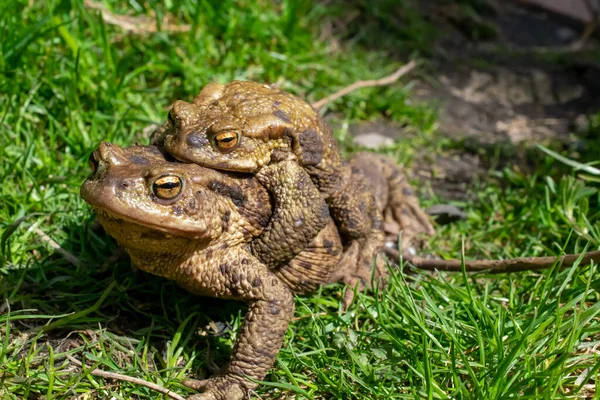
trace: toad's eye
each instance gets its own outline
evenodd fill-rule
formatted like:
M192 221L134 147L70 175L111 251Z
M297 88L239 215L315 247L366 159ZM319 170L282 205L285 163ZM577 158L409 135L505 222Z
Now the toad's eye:
M183 187L183 183L181 178L177 176L173 175L168 175L157 178L152 185L152 190L155 196L156 196L160 199L167 200L171 200L176 198L182 191Z
M222 152L227 152L231 151L238 145L239 141L239 137L238 133L231 131L223 132L216 134L214 138L215 147Z
M99 160L98 153L97 149L90 154L90 155L88 159L88 163L92 171L92 175L93 174L97 171L99 164Z

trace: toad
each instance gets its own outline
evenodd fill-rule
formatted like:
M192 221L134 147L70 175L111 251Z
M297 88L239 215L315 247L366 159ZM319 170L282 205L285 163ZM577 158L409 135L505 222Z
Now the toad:
M248 390L256 387L255 380L263 380L274 361L294 311L293 293L308 293L320 285L339 281L358 280L363 288L368 287L372 274L356 276L352 264L357 262L350 248L342 258L342 244L334 223L330 220L311 242L286 264L276 267L268 267L253 253L252 244L265 232L274 211L267 189L253 176L222 172L195 165L169 161L161 151L151 146L135 146L124 149L109 143L102 143L90 157L92 174L81 186L81 195L95 210L99 221L126 251L137 268L175 281L185 289L199 295L241 300L248 303L248 309L229 363L222 373L201 384L190 379L187 384L204 392L189 398L196 400L233 400L246 398ZM379 211L396 218L415 205L404 201L399 168L385 157L372 154L358 154L349 162L353 173L367 178ZM281 177L270 173L266 186L278 182ZM376 271L375 277L384 275L385 271Z
M329 206L329 210L347 247L359 252L356 275L369 274L374 258L384 247L383 218L367 183L361 174L353 174L350 165L342 159L337 143L326 123L308 103L287 93L259 83L242 81L234 81L225 85L215 83L205 86L192 103L176 100L169 113L169 121L156 130L151 142L162 147L177 159L220 170L257 174L268 166L275 165L284 160L294 160L304 169ZM403 248L407 248L419 233L432 234L433 228L426 214L418 207L404 207L397 220L403 232ZM399 194L401 203L414 205L414 194L405 181ZM299 236L304 239L294 247L301 248L309 239L313 231L304 228L305 232ZM277 204L284 215L292 205L287 197ZM287 226L274 217L271 224L279 228ZM289 179L274 186L284 188L294 183ZM279 254L295 254L290 249L284 248ZM275 264L285 259L280 256L273 260ZM269 253L268 245L263 252Z
M142 270L173 280L190 292L201 295L246 301L249 307L229 364L225 371L202 385L205 391L192 399L243 399L247 390L257 386L249 379L262 380L274 361L294 311L293 291L301 293L313 290L322 283L327 283L340 258L342 247L335 225L330 221L305 249L284 266L271 269L253 255L250 242L264 234L273 210L268 192L254 177L216 171L193 164L170 162L155 147L137 146L124 149L109 143L102 143L89 159L93 174L82 184L81 195L96 210L97 218L106 230L130 256L133 263Z

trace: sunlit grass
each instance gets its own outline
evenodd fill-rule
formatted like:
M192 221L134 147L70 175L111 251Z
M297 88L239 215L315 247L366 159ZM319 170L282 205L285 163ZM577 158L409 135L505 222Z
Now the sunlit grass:
M192 297L170 282L131 269L128 260L114 258L115 242L93 226L93 216L78 195L79 186L88 173L87 155L103 139L123 145L147 141L142 128L164 119L166 107L175 99L191 99L206 82L250 79L269 82L314 101L353 81L385 76L401 65L396 52L384 52L372 32L376 20L395 34L384 39L405 52L427 56L431 28L404 4L404 25L398 27L389 8L393 1L361 5L370 22L351 26L340 38L322 33L328 18L343 18L352 7L338 4L327 9L321 2L291 1L105 2L113 12L148 16L169 14L192 29L184 33L162 32L135 36L103 22L98 13L79 2L7 2L0 4L0 209L1 244L0 289L4 300L0 306L0 398L74 398L87 392L90 398L161 398L145 387L81 374L66 357L67 353L97 368L147 379L184 395L190 392L179 383L185 376L206 374L210 363L225 364L244 310L238 303ZM296 318L268 381L257 392L263 398L440 398L504 399L509 398L600 398L596 385L600 360L599 280L596 266L576 266L569 269L507 275L403 273L395 272L389 285L380 295L361 295L348 313L341 313L342 285L323 289L311 296L297 298ZM463 204L469 219L440 229L425 251L456 259L464 249L468 258L500 258L576 252L600 247L598 188L593 180L584 181L539 151L537 173L528 176L511 167L491 174L469 189L473 199ZM389 118L403 125L408 134L382 152L408 164L417 152L442 152L455 145L437 137L435 113L429 106L410 103L410 89L397 84L391 87L361 90L328 106L340 123L336 132L345 153L356 151L344 126L365 119ZM80 260L73 266L40 239L39 228ZM445 199L425 199L426 206Z

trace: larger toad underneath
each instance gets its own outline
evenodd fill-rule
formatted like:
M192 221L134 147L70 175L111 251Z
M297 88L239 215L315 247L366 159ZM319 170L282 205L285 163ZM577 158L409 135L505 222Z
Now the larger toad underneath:
M370 285L371 274L355 268L357 251L351 248L342 256L342 244L334 224L330 219L324 229L288 263L269 268L253 254L252 246L265 231L274 211L267 190L254 177L216 171L196 165L167 161L162 153L154 147L136 146L124 149L104 142L91 156L92 175L82 184L81 195L96 211L98 220L127 252L136 266L143 270L175 281L190 292L201 295L246 301L249 306L229 363L222 373L201 384L202 393L191 397L196 400L237 400L245 398L249 390L256 387L255 380L263 380L274 361L294 311L293 293L307 293L320 285L339 281L359 283L361 289ZM416 204L404 203L400 170L390 161L380 156L369 154L358 154L350 162L353 174L368 177L370 193L374 193L379 211L396 218ZM385 275L385 271L376 271L375 276ZM190 381L192 387L200 389L200 385ZM270 174L272 180L277 180L277 174Z

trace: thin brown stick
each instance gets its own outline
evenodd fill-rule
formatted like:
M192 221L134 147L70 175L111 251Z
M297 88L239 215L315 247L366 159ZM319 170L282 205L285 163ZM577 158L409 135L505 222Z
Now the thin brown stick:
M405 65L389 76L373 80L365 80L357 81L350 85L330 95L311 104L316 109L322 108L323 106L340 98L358 89L368 87L382 86L389 85L397 81L401 77L405 75L416 67L416 62L412 61Z
M558 257L526 257L502 260L465 260L464 263L466 272L484 271L488 271L492 273L502 273L546 269L551 267L558 261L562 268L572 267L581 254L569 254ZM455 259L450 260L430 259L414 256L403 256L404 259L417 268L425 270L433 270L457 272L463 270L461 260ZM581 261L580 265L586 265L591 262L600 263L600 251L593 251L584 254ZM384 251L391 257L397 259L399 258L399 251L389 248Z
M34 228L33 230L42 240L50 245L54 249L75 266L79 265L79 259L75 256L63 248L59 244L38 228Z
M149 388L153 390L164 394L175 400L185 400L185 398L163 387L148 381L142 379L131 377L117 373L109 372L97 369L93 369L92 371L86 371L92 375L98 376L104 378L113 379L121 381L125 381L144 386ZM83 369L83 364L79 361L66 353L66 357L74 364L78 366Z

